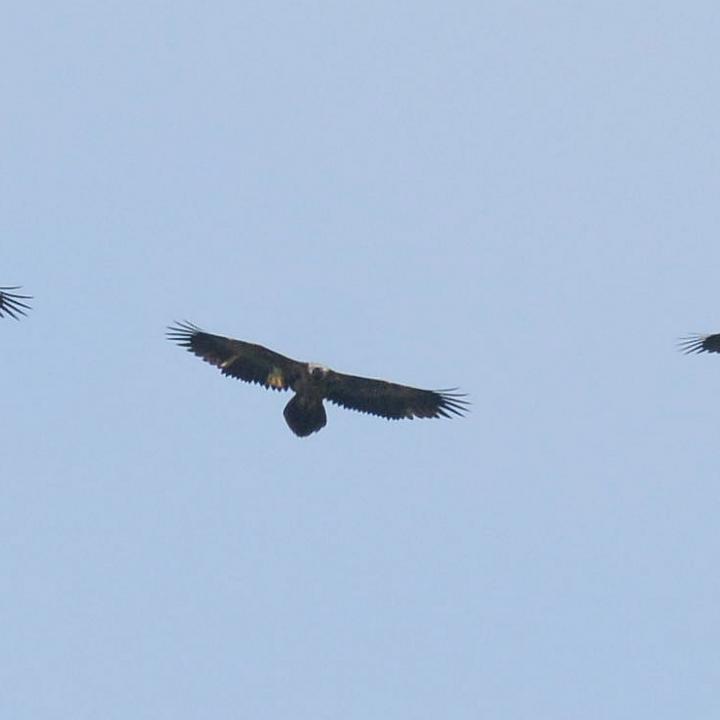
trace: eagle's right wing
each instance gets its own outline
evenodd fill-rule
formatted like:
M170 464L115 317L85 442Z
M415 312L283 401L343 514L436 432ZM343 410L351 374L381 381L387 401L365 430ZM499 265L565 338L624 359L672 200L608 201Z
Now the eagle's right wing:
M219 368L223 374L240 379L247 382L260 384L266 387L281 390L289 389L300 373L301 363L259 345L208 333L188 322L182 322L168 328L167 337L209 363Z

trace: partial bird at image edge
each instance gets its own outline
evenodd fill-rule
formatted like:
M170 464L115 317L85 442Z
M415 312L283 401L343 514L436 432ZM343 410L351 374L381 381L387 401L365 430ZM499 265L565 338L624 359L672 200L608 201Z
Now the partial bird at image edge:
M694 334L681 338L678 343L678 347L684 354L715 353L720 353L720 333L716 334Z
M32 296L18 294L12 291L21 289L21 286L12 286L8 287L0 287L0 318L9 317L18 320L23 316L27 315L26 311L31 309L29 305L22 301L27 300L31 300Z

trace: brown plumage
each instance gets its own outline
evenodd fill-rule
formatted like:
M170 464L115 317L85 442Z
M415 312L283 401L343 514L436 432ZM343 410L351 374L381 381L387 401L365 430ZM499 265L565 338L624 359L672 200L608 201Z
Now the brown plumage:
M13 286L11 287L0 287L0 318L8 316L18 320L20 315L26 315L25 311L30 309L30 306L21 301L33 299L31 296L20 295L10 291L19 290L21 286Z
M259 345L207 333L187 321L168 327L168 338L221 370L223 374L276 390L292 390L296 393L284 409L284 416L289 427L296 435L304 437L320 430L327 422L323 401L326 399L339 406L390 419L448 417L465 414L468 404L463 395L450 390L424 390L385 381L342 374L316 364L297 361Z

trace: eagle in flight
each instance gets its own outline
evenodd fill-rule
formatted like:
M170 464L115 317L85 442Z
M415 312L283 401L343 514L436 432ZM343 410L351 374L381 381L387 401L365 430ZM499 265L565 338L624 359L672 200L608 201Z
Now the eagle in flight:
M708 352L709 353L720 353L720 333L716 334L698 335L689 336L681 339L679 343L679 347L681 351L687 354Z
M23 300L29 300L33 297L17 294L10 291L19 290L21 286L14 286L12 287L0 287L0 318L8 316L18 320L20 315L26 315L25 311L30 309L30 306L23 302Z
M320 430L326 425L327 419L323 401L327 399L336 405L389 419L450 417L465 414L469 403L464 399L465 395L449 390L424 390L380 380L360 377L339 373L321 365L294 360L259 345L208 333L187 321L168 327L167 338L218 368L223 374L276 390L292 390L295 394L284 409L284 417L289 427L297 436L304 437Z

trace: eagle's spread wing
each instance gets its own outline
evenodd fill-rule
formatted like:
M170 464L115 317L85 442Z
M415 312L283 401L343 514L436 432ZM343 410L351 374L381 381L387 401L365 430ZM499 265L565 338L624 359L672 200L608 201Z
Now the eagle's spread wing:
M17 294L9 291L21 289L18 285L11 287L4 287L0 288L0 318L6 315L15 319L19 319L19 315L26 315L25 311L30 309L30 306L21 301L33 299L32 297Z
M343 407L391 419L410 418L433 418L464 414L467 410L469 403L464 399L465 395L448 390L431 391L401 385L381 380L360 377L329 371L326 377L326 396L328 400Z
M680 349L686 354L707 352L712 353L720 353L720 334L712 334L708 335L695 335L682 338L679 344Z
M248 382L261 384L268 388L283 390L290 388L299 373L300 363L259 345L208 333L188 322L182 322L168 328L167 337L209 363L219 368L223 374Z

